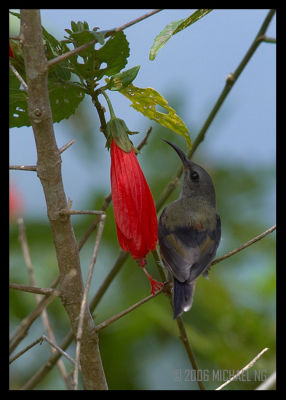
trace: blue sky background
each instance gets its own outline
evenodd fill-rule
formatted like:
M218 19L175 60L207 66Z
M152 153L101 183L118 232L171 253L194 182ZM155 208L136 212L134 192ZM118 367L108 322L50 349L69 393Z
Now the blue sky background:
M125 30L130 46L130 55L126 69L138 65L142 65L134 84L139 87L152 87L162 94L172 104L172 98L178 98L181 104L179 115L188 126L193 141L223 88L227 75L234 71L245 54L262 24L268 10L215 10L199 21L170 39L166 45L159 51L154 61L149 61L149 52L155 38L170 22L188 17L195 10L187 9L167 9ZM256 168L274 165L276 153L276 44L262 43L239 78L208 131L207 138L197 151L196 156L201 154L208 159L206 165L218 163L240 164L248 168ZM65 120L54 125L58 145L61 146L73 138L79 141L63 154L63 178L67 196L73 199L73 209L84 209L84 201L91 187L95 189L99 185L106 187L106 194L110 191L109 174L110 159L107 151L97 151L94 158L85 158L84 150L79 146L80 128L74 129L69 121ZM102 30L119 26L149 11L144 9L123 10L101 9L50 9L41 11L42 25L58 39L63 39L65 28L70 28L70 21L87 21L91 29L97 26ZM40 217L46 215L44 198L39 181L35 173L31 172L11 171L11 179L17 185L25 200L26 217ZM30 165L37 163L32 127L10 129L10 164ZM110 96L117 116L125 120L130 130L145 132L150 125L155 126L155 122L151 121L130 107L130 101L115 91ZM88 118L87 125L95 127L96 147L104 150L105 138L98 130L98 118L89 98L83 101ZM276 38L276 17L274 17L267 31L267 36ZM17 33L18 21L10 17L12 32ZM135 144L142 140L143 134L134 139Z

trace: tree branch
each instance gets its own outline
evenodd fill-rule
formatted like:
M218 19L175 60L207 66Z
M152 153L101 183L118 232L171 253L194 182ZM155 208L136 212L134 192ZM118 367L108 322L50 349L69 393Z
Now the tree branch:
M61 157L57 147L54 133L47 81L48 65L45 55L39 10L31 9L22 9L21 14L21 26L20 35L23 39L23 51L28 90L28 112L31 122L35 139L38 159L37 164L37 174L41 181L46 200L48 216L55 246L60 276L61 301L69 317L74 335L76 335L83 292L83 286L78 248L71 223L70 216L60 217L59 211L68 208L61 173ZM97 336L93 330L94 324L88 309L86 309L84 318L82 344L81 358L80 358L85 389L107 389L106 382L100 355Z
M207 130L211 124L221 107L224 101L231 90L234 84L259 46L263 41L260 39L261 35L264 35L275 13L275 10L270 10L267 15L262 25L250 47L240 63L233 74L228 74L225 85L210 113L203 125L196 138L193 144L192 148L188 153L188 157L191 158L198 147L205 137ZM164 203L171 194L178 184L183 171L182 165L177 170L176 176L169 182L159 197L156 202L156 209L160 210Z
M39 294L44 295L48 295L48 296L52 294L55 296L59 296L60 295L60 291L56 289L50 288L42 288L31 286L23 285L14 283L10 283L9 286L12 289L27 292Z
M211 263L211 266L216 264L228 258L246 248L251 245L260 240L270 233L274 231L276 228L276 223L275 225L268 229L266 231L247 242L245 243L241 246L224 255L223 256L216 259Z
M74 389L77 390L78 384L78 375L79 363L83 333L84 312L87 307L87 301L88 293L95 264L97 256L98 250L102 235L106 216L105 214L102 214L95 242L94 249L91 262L89 267L87 279L85 286L80 310L78 328L76 338L76 346L75 367L73 377L73 381Z
M80 52L81 51L86 49L98 41L95 39L63 54L48 61L48 67L50 67L67 59ZM117 32L121 31L157 13L161 11L162 9L156 9L139 17L117 28L111 30L105 34L105 37L108 37Z
M214 390L220 390L231 382L237 378L243 373L254 365L254 364L268 349L269 348L264 348L254 359L243 368L236 374L227 381L225 382L217 388Z

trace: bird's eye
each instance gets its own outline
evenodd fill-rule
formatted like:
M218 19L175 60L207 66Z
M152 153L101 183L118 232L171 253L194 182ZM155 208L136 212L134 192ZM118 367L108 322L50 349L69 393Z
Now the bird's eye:
M190 175L190 176L193 181L198 181L199 177L199 175L196 171L192 171Z

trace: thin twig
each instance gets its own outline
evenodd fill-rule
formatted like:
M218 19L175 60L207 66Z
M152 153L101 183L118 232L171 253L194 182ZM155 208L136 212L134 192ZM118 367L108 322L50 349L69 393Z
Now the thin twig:
M88 272L87 280L85 286L82 301L80 310L78 326L76 338L76 347L75 366L73 376L73 386L74 390L78 390L78 373L80 354L81 342L83 330L83 323L85 312L87 305L87 301L88 293L95 264L97 256L98 250L102 235L106 216L106 215L102 213L97 234L95 242L94 249L91 261Z
M29 166L17 165L13 165L9 167L9 169L14 170L18 170L33 171L37 171L37 166ZM75 141L73 138L71 141L70 141L59 149L59 152L62 153L72 145Z
M164 9L156 9L143 15L121 26L115 29L116 32L122 31L123 30L145 19L163 10Z
M13 170L17 170L32 171L37 171L37 167L35 166L30 166L16 165L12 165L8 167L10 168L9 169Z
M238 377L242 374L247 370L252 367L257 360L268 350L268 348L264 348L254 359L243 368L236 374L227 381L222 384L222 385L215 389L216 390L220 390Z
M111 283L130 254L121 250L112 268L92 299L89 306L91 313L93 312L104 294ZM21 387L21 390L30 390L34 388L51 370L54 366L60 357L60 353L56 353L58 354L53 355L47 360L45 364L41 366L23 387ZM62 342L60 346L64 350L68 347L73 340L74 336L71 330L70 330L65 337Z
M200 374L198 373L199 369L196 359L189 340L186 331L183 320L181 316L176 318L176 321L180 335L180 338L185 348L188 357L193 368L196 372L196 376L198 385L201 391L206 389L203 383L200 378ZM157 247L152 253L154 259L160 274L163 279L163 275L165 275L163 268L161 266L159 253ZM172 308L172 295L170 286L168 285L166 288L165 292L170 301L170 305Z
M100 216L97 216L92 223L88 229L84 236L81 240L79 244L79 250L81 250L81 249L86 242L89 237L96 228L98 223L100 220ZM106 196L103 203L100 211L105 211L108 206L110 203L112 198L111 193L107 196Z
M75 141L75 139L70 140L67 144L66 144L59 149L59 152L62 153L70 147Z
M241 246L218 258L214 260L211 264L211 266L216 264L232 256L237 253L246 248L265 237L267 235L274 231L276 228L276 223L275 225L268 229L266 231L250 240Z
M95 215L101 215L105 214L105 212L101 210L76 210L64 209L59 212L60 215Z
M97 39L95 39L78 47L48 61L48 66L49 68L54 65L63 61L69 58L83 50L87 49L88 48L97 42ZM114 32L118 32L123 30L159 12L162 9L157 9L159 10L154 10L123 25L117 28L111 30L105 34L105 37L111 36Z
M269 390L275 386L276 382L276 371L275 371L263 382L254 390Z
M60 292L58 289L50 288L42 288L31 286L23 285L14 283L10 283L9 286L12 289L21 291L28 292L36 294L45 295L49 295L53 294L55 296L60 296Z
M201 391L202 390L206 390L203 382L200 377L198 364L197 362L193 351L186 331L183 320L181 316L178 316L176 320L177 324L180 334L180 338L184 346L189 359L191 363L192 367L196 373L196 380Z
M53 294L45 296L33 311L27 317L23 319L19 325L17 327L10 341L10 353L12 353L19 343L23 340L27 333L31 325L38 317L42 312L42 310L48 306L57 296L53 293Z
M23 252L25 260L29 275L29 282L32 287L36 287L36 281L34 272L34 268L32 262L26 234L26 231L23 218L18 218L19 234L19 238ZM50 341L50 347L52 354L57 350L55 350L56 344L56 339L51 326L48 315L47 309L43 308L41 313L41 317L43 322L44 327L49 337L48 342ZM57 365L59 369L65 383L68 389L72 389L71 384L67 371L63 362L61 359L58 359ZM41 296L35 292L35 297L38 305L41 301ZM48 292L57 290L53 288L49 288ZM60 291L56 291L59 293L60 295Z
M29 275L29 283L33 286L29 287L30 292L32 290L36 287L36 282L34 272L34 268L32 263L29 249L26 235L26 231L23 219L18 217L19 234L19 238L23 252L25 260ZM56 339L51 327L51 326L46 308L42 308L41 317L43 321L44 326L47 333L51 342L56 344ZM71 389L71 385L69 377L64 364L62 360L58 360L57 364L61 374L66 384L67 389ZM41 303L41 298L39 294L35 293L35 296L37 304ZM46 294L50 294L51 292L57 290L52 288L48 289L50 290L45 290ZM52 354L56 351L54 347L50 346ZM61 292L57 291L58 295Z
M39 343L41 344L44 340L57 350L72 363L75 364L75 361L62 349L58 346L46 336L44 335L42 335L42 336L23 349L23 350L18 353L12 358L9 361L10 364L15 361L15 360L21 356L26 352Z
M20 82L22 85L25 92L27 92L28 88L26 82L24 80L15 68L11 63L9 60L9 66L12 71L16 77Z
M150 126L146 133L144 137L137 147L137 148L139 151L146 145L150 134L152 130L152 126Z
M122 311L108 319L103 322L99 324L95 327L96 332L97 332L107 327L111 324L115 322L132 311L142 305L155 297L165 290L167 285L170 283L166 282L163 287L158 290L154 295L152 294L148 296L137 302L128 308Z

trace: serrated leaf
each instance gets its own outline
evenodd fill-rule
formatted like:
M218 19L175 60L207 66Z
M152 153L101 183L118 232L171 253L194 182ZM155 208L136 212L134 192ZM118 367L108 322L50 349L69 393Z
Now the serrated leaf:
M104 75L111 76L119 72L124 68L127 63L127 59L129 56L129 44L124 33L122 31L118 32L106 42L106 44L97 51L95 56L99 65L106 62L107 66L96 71L95 75L99 81Z
M81 101L83 100L85 93L79 85L70 81L71 73L69 67L69 59L50 68L48 76L48 83L53 122L59 122L63 119L68 118L73 114ZM9 74L9 121L10 127L30 126L31 124L28 115L27 95L20 87L20 83L11 71ZM69 50L66 45L61 43L42 27L43 37L45 44L45 48L46 56L48 60L64 53ZM24 61L22 56L22 52L17 48L18 44L11 41L16 56L10 60L20 75L26 80L25 76ZM15 13L11 13L19 17Z
M162 48L171 37L182 30L186 28L206 15L213 10L211 9L199 9L185 19L180 20L172 22L165 27L163 31L158 34L155 39L152 47L149 54L149 59L154 60L156 56L158 51Z
M79 86L73 83L69 82L62 83L56 80L49 79L48 83L51 108L52 110L53 122L59 122L63 119L68 118L74 113L79 104L83 99L85 94ZM12 75L10 79L9 98L9 127L13 127L30 126L31 124L28 114L27 94L24 90L20 89L20 85L17 87L14 82Z
M129 85L136 77L140 68L140 65L139 65L132 68L114 75L112 76L108 82L107 88L112 91L117 91L122 89Z
M191 149L192 146L189 132L185 124L181 119L176 113L174 109L168 105L168 103L162 95L152 88L139 88L135 86L131 84L119 92L132 101L131 106L139 112L163 126L184 137L186 141L189 148ZM163 107L166 111L166 113L161 112L156 110L157 105Z

